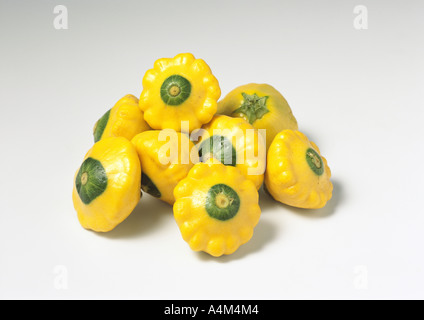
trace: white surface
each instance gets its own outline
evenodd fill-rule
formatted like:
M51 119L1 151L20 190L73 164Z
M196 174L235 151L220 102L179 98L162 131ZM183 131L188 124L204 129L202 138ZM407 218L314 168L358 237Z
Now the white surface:
M59 2L69 9L69 30L55 30L53 24L55 3L50 1L22 2L1 0L0 5L0 109L0 167L2 172L0 184L0 298L37 298L244 299L328 299L423 298L424 279L422 186L423 176L423 70L424 43L422 39L424 4L419 1L218 1L125 1ZM223 96L237 85L252 82L271 83L285 95L303 131L320 147L333 172L334 199L323 209L311 213L277 204L261 191L262 216L251 241L232 255L218 259L191 251L180 235L169 206L145 195L133 214L110 234L97 234L80 228L71 201L73 177L92 141L92 128L95 121L122 96L128 93L140 95L143 73L160 57L170 57L181 52L191 52L208 63L220 82ZM353 8L359 4L367 5L369 30L355 30Z

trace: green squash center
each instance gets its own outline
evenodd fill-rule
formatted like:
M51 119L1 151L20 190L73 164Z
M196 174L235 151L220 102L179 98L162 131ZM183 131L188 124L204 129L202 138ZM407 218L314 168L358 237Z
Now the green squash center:
M150 178L148 175L143 172L142 174L141 183L141 189L145 192L157 198L161 198L161 193L159 190Z
M324 165L322 159L318 153L314 150L314 149L310 148L306 150L306 160L309 166L313 172L319 176L323 174L324 170Z
M236 166L236 162L237 158L236 155L236 151L231 142L227 137L219 135L214 135L204 140L200 145L199 150L199 157L202 162L207 161L211 156L225 165Z
M107 187L107 183L108 179L105 170L100 161L89 157L82 164L77 174L75 182L76 189L81 200L84 204L88 205L105 191Z
M230 219L234 217L238 213L240 206L240 199L236 191L227 185L223 184L216 184L209 189L206 198L206 203L205 208L209 216L213 218L221 221L225 221Z
M108 122L109 120L111 110L108 110L96 123L93 132L94 138L94 142L98 142L101 138Z
M177 106L181 104L186 101L189 97L191 93L191 83L185 78L179 75L172 75L166 79L163 83L160 90L160 94L161 98L165 104L172 106Z

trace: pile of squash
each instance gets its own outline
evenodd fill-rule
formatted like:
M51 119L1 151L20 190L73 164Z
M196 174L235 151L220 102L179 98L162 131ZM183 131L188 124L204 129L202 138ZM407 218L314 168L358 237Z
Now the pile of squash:
M331 173L326 161L317 146L298 130L298 125L290 107L280 92L268 84L247 84L234 89L220 100L221 92L218 81L204 60L195 58L191 53L183 53L171 58L163 58L156 61L152 69L148 70L143 77L143 89L139 99L132 95L127 95L122 98L96 122L93 130L94 144L85 156L74 177L73 202L80 223L84 228L99 232L111 231L129 216L139 202L144 192L165 202L172 206L175 220L184 239L194 251L204 251L215 257L233 253L243 244L250 240L261 215L258 190L263 186L275 200L287 205L306 209L323 208L332 195L333 187L330 179Z

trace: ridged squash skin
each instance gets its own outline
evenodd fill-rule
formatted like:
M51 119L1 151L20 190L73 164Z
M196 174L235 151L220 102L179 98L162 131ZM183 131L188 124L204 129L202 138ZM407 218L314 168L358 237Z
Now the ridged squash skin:
M276 134L285 129L298 130L298 123L288 103L282 94L272 86L268 84L249 83L238 87L229 92L225 97L218 102L218 108L217 113L235 117L241 117L247 121L257 129L266 129L266 143L267 151Z
M234 253L240 246L250 240L261 215L261 211L258 203L259 195L253 182L246 178L236 167L226 166L211 158L208 162L196 164L190 171L187 177L179 182L174 191L176 201L173 207L174 217L184 240L188 243L191 249L195 251L203 251L213 256L217 257Z
M295 207L309 209L316 209L324 207L328 201L332 196L333 186L330 180L331 176L331 172L326 160L321 154L319 149L316 144L309 140L306 135L299 131L289 130L284 130L276 135L268 151L267 160L267 167L265 175L265 185L267 190L276 201Z
M142 180L141 187L143 191L152 195L172 205L175 200L173 191L178 182L187 176L189 171L198 160L197 150L193 142L189 139L187 135L179 132L169 131L170 137L166 137L166 130L149 130L135 136L132 140L140 159L142 171ZM161 131L164 135L161 138ZM170 151L175 150L175 152Z
M123 97L97 121L93 129L94 141L96 142L104 138L113 137L123 137L130 140L137 134L151 129L145 120L142 112L139 107L139 99L133 95L129 94Z
M77 171L74 178L74 184L72 196L74 206L80 223L84 228L99 232L107 232L112 230L128 217L138 203L141 197L140 182L141 184L141 169L138 155L133 145L126 139L122 137L109 137L101 140L93 145L84 158L83 164Z
M266 164L266 152L264 139L259 135L257 130L245 120L241 118L235 118L223 115L215 115L212 120L201 128L203 130L193 132L192 137L196 137L197 141L196 145L202 156L201 161L207 161L211 156L225 164L237 167L247 178L253 182L258 190L263 183ZM221 146L224 140L228 145ZM225 157L225 152L228 152L229 157ZM207 154L208 150L216 152Z
M140 98L139 105L144 114L144 118L152 129L173 129L177 131L182 131L189 132L200 127L211 120L217 109L217 102L221 94L221 92L218 81L212 73L211 69L204 60L195 58L191 53L184 53L176 55L174 58L163 58L159 59L154 63L154 67L146 72L142 80L143 88ZM187 129L183 123L182 122L187 122Z

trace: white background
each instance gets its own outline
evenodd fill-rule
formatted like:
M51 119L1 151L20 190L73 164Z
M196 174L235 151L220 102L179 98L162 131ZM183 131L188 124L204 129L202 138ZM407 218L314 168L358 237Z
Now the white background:
M423 106L424 6L422 1L91 1L0 1L0 169L0 298L83 299L99 298L136 299L390 299L423 298L424 275L423 235ZM261 191L260 200L262 215L251 241L230 256L213 258L204 253L192 252L181 237L170 206L146 195L129 218L107 235L84 230L78 222L71 198L74 174L92 143L92 128L96 120L127 92L139 96L143 74L159 58L173 56L181 52L191 52L208 63L219 80L223 96L238 85L251 82L268 83L280 90L289 102L303 132L320 147L333 172L334 196L324 209L311 211L294 209L275 202ZM368 30L354 29L354 7L363 4L368 8ZM54 29L54 7L59 4L67 6L69 29Z

